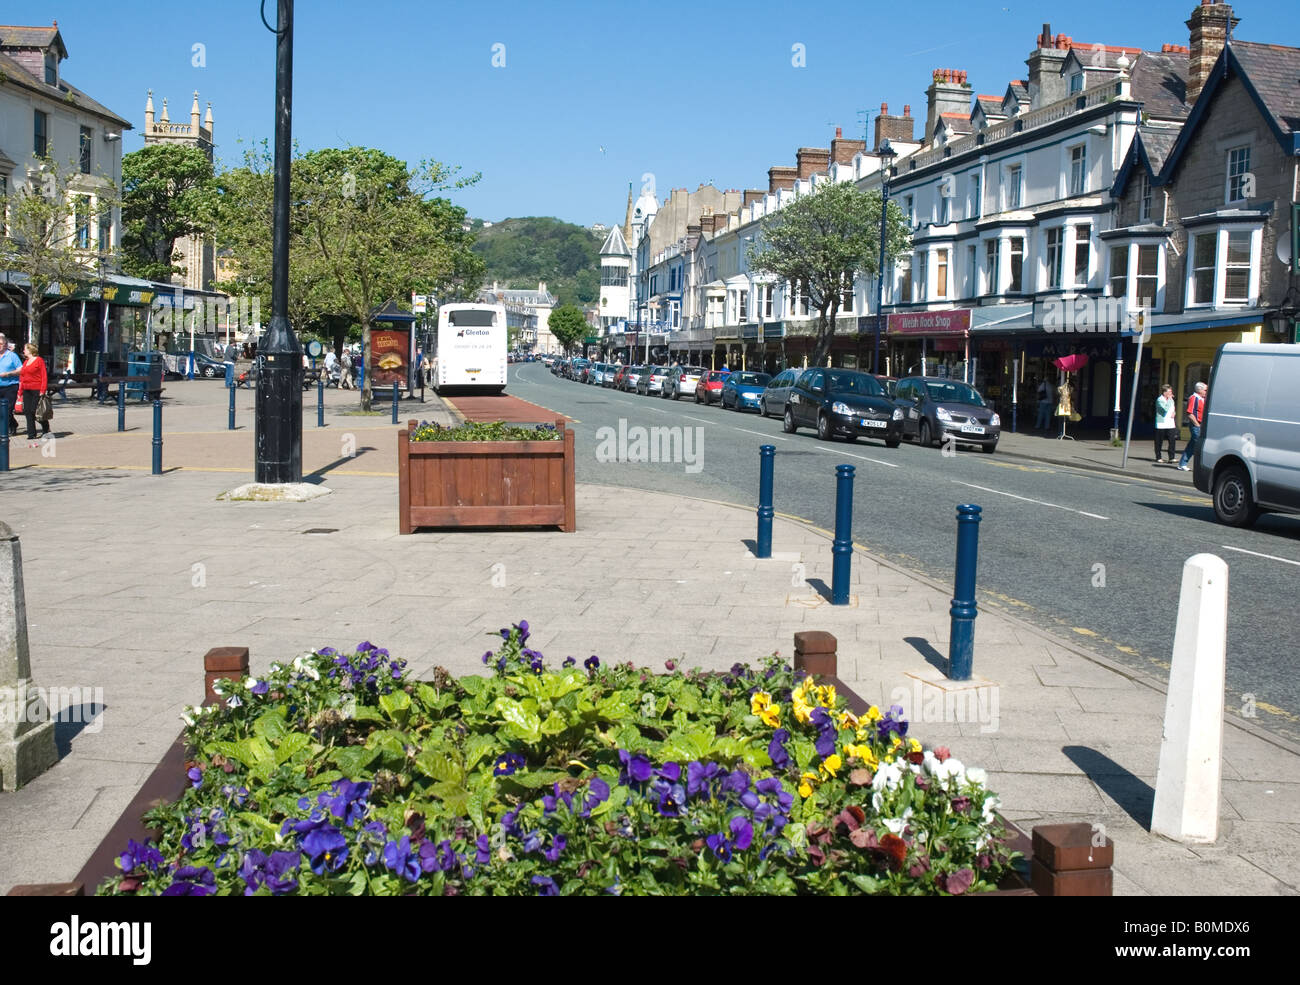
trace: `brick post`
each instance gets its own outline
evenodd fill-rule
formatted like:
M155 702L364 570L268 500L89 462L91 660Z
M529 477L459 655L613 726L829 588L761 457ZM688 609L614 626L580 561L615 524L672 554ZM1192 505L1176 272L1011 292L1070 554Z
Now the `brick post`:
M242 680L249 675L249 651L247 647L217 647L209 650L204 657L205 681L205 695L204 704L217 703L220 697L212 689L215 682L222 679Z
M1100 844L1094 844L1093 826L1087 823L1037 825L1032 832L1033 856L1031 871L1031 885L1039 896L1111 896L1113 888L1113 843L1103 835L1099 838Z
M794 634L794 671L816 676L837 677L837 641L835 635L822 631L802 631Z

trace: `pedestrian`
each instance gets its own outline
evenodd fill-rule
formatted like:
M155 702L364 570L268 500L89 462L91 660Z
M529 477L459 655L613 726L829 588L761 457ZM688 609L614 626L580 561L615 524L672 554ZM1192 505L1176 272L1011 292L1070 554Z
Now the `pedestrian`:
M1056 389L1046 374L1037 388L1038 408L1035 430L1051 431L1051 421L1057 398Z
M1189 462L1195 454L1202 430L1205 402L1208 391L1207 385L1203 382L1197 382L1193 394L1189 397L1186 407L1186 423L1190 430L1191 436L1182 454L1178 467L1182 471L1190 471Z
M1177 428L1176 411L1176 404L1173 394L1173 387L1166 383L1161 389L1160 395L1156 401L1155 426L1155 462L1160 465L1162 448L1167 442L1168 452L1167 464L1175 464Z
M341 359L341 370L339 387L342 389L353 389L352 380L352 357L349 349L344 349Z
M9 343L5 335L0 334L0 401L4 401L8 409L8 417L7 426L11 435L17 433L18 423L15 413L15 407L19 391L19 375L22 365L22 359L10 349Z
M47 369L44 359L40 357L35 343L27 343L24 348L25 360L22 365L19 375L19 382L23 404L23 411L26 418L29 447L38 447L36 427L38 404L47 391ZM41 420L42 435L48 434L50 429L48 420Z
M224 366L226 377L226 386L229 388L235 386L234 376L235 365L239 354L239 350L233 340L228 343L224 353Z
M338 372L338 357L332 348L325 353L324 364L326 386L332 383L337 386L339 381Z

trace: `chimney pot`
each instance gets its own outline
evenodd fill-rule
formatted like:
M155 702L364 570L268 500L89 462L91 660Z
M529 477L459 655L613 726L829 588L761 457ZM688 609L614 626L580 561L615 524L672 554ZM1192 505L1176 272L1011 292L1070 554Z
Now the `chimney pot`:
M886 102L882 102L881 107L881 115L888 115L888 106Z
M910 117L910 104L905 104L904 108L903 117Z
M835 135L836 139L842 138L842 128L837 126L836 128Z

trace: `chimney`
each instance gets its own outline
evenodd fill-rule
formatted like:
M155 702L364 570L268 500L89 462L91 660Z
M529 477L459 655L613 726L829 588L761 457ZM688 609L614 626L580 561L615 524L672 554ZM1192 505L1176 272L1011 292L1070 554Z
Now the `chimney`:
M910 105L905 105L903 116L891 116L888 112L888 107L886 103L881 103L881 113L876 120L875 140L873 149L878 150L883 140L888 139L891 143L898 142L915 143L914 128L915 121L910 115Z
M701 234L703 218L701 217L701 223L688 223L686 227L686 233L687 237L698 236Z
M809 179L812 175L828 173L831 154L830 149L814 148L799 148L796 154L797 168L797 175L800 180Z
M1211 0L1201 0L1201 4L1195 8L1186 24L1190 31L1189 66L1185 101L1189 106L1195 103L1200 94L1232 31L1240 21L1234 16L1231 6L1226 3L1216 3Z
M744 191L743 198L742 207L749 207L752 203L762 200L768 193L760 189L749 189Z
M776 194L780 189L792 189L798 176L798 168L786 166L773 166L769 171L769 194Z
M835 137L831 143L831 159L833 163L844 165L850 164L855 155L865 150L867 141L858 139L845 139L842 135L842 128L836 127Z
M1026 61L1029 71L1027 86L1029 91L1030 109L1035 109L1063 98L1067 95L1067 82L1060 77L1060 70L1068 54L1072 39L1062 34L1052 37L1050 24L1044 22L1042 31L1036 40L1036 48Z
M926 128L923 135L923 142L928 143L932 140L935 127L942 113L960 113L969 116L971 100L971 88L967 83L967 75L965 71L943 68L934 70L932 84L927 90L927 117Z

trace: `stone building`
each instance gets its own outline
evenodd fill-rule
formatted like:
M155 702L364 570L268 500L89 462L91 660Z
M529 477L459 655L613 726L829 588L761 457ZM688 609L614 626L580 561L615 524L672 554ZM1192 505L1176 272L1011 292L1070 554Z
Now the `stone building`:
M144 141L146 145L173 144L196 147L205 153L210 162L213 158L213 119L210 101L207 105L206 114L200 123L199 93L195 90L188 123L170 121L167 99L163 100L161 114L156 117L152 94L149 89L145 111ZM178 264L184 267L184 274L175 275L172 281L188 290L211 290L217 279L215 243L211 237L191 236L177 242Z

